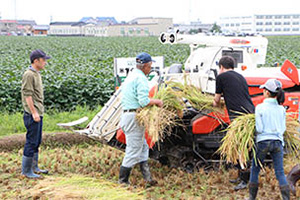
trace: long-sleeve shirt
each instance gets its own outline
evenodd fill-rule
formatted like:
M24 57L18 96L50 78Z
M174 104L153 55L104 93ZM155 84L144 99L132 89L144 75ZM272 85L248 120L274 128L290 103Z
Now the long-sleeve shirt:
M274 98L266 98L263 103L260 104L256 106L255 111L256 128L257 134L256 142L258 142L266 140L278 140L282 141L283 146L284 144L284 140L283 136L286 129L286 112L284 107L278 104L277 100Z
M136 109L142 107L144 107L150 103L150 98L148 97L149 93L149 89L148 80L144 73L139 69L134 69L125 80L122 86L122 98L121 102L123 110L132 109Z

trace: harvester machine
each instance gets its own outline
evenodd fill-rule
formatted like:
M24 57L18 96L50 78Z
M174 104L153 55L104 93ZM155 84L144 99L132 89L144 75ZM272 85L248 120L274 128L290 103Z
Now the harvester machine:
M174 64L169 67L164 68L154 67L153 71L156 71L149 82L150 88L154 88L158 84L166 80L183 81L185 75L189 83L198 87L203 92L211 94L215 94L215 82L219 69L218 62L223 55L231 55L235 60L235 70L241 74L246 78L254 105L260 104L263 100L262 89L258 89L260 85L270 78L276 78L282 82L285 93L285 100L284 105L287 111L293 113L294 118L299 118L299 103L300 91L298 70L292 63L287 60L283 63L281 67L259 67L265 63L268 42L267 38L260 36L230 37L222 36L208 36L203 34L189 35L180 34L177 32L166 32L159 35L159 41L164 44L190 44L190 54L183 67L181 64ZM209 110L199 111L191 107L184 110L182 121L182 126L173 127L171 136L167 136L164 140L156 143L151 143L151 139L146 137L150 149L150 157L162 163L175 167L180 167L186 170L190 171L203 166L209 166L213 163L220 163L220 157L216 152L220 145L225 133L223 130L231 123L226 110L224 115L217 115ZM120 86L101 110L93 119L84 130L79 130L74 132L86 135L97 140L104 141L108 144L119 149L124 150L126 146L126 138L119 126L119 120L122 113L121 102L121 94L122 88L119 73L128 72L130 73L131 69L122 69L122 66L118 68L115 65L115 75L117 86ZM65 127L76 125L76 123L59 124ZM78 123L84 121L79 119Z

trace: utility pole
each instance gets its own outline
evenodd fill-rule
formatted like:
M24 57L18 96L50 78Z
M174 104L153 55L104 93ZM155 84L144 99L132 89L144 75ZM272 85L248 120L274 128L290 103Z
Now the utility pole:
M16 9L17 11L16 6L16 0L14 0L13 4L14 2L14 19L17 20L17 13Z
M190 25L191 21L191 11L192 13L191 9L192 5L192 0L189 0L189 7L188 20Z

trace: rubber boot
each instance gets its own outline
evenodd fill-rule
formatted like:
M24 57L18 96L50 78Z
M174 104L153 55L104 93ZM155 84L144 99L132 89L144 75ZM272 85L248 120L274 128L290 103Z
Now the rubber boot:
M287 176L287 180L291 191L293 194L294 195L296 195L296 191L295 187L296 183L300 178L300 165L298 164L294 166Z
M250 178L250 170L248 169L244 170L239 170L239 177L241 181L240 182L237 186L234 187L235 192L236 191L244 189L246 189Z
M35 173L37 173L48 174L48 170L43 170L38 167L38 153L34 153L33 162L32 168Z
M257 195L258 189L258 185L260 184L256 183L249 183L249 200L255 200Z
M120 167L119 178L119 184L128 184L128 185L130 184L129 179L130 173L132 168L129 168L122 166Z
M40 176L34 173L32 169L33 157L27 157L23 155L22 160L22 175L24 175L29 178L40 178Z
M285 186L280 186L280 189L282 197L283 200L290 200L290 192L289 185L283 185Z
M140 162L140 169L142 173L143 177L147 184L150 184L148 185L152 186L157 184L157 181L152 179L148 163L147 161L142 161L144 162Z

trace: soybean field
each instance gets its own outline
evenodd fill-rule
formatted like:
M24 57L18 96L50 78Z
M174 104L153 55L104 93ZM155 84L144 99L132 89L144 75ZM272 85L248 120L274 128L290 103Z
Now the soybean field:
M53 58L49 60L45 71L42 72L43 79L46 110L67 111L73 110L77 105L90 107L92 109L99 105L103 105L112 94L114 85L113 78L113 59L116 57L135 57L137 53L144 51L154 56L165 56L165 67L175 63L184 63L189 54L189 46L181 44L171 45L163 45L158 41L157 37L107 37L103 38L95 37L20 37L0 36L0 110L11 112L22 111L20 90L21 88L21 80L23 72L27 69L30 64L29 55L32 50L37 49L42 49ZM275 37L269 37L269 42L266 66L273 66L277 61L280 65L287 59L291 60L296 66L300 67L300 36L279 36Z

